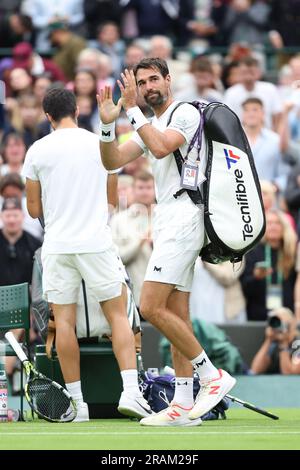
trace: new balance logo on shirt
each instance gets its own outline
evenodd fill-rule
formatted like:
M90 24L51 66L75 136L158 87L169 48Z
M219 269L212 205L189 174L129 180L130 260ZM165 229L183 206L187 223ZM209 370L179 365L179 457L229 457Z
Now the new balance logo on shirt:
M161 272L162 268L163 267L160 267L154 266L154 271Z

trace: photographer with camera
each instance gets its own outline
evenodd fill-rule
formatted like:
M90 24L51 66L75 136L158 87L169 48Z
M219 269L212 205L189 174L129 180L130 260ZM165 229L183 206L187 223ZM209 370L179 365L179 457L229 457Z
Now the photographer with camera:
M300 374L300 339L297 335L296 320L291 310L287 308L281 307L270 312L268 318L265 333L265 339L261 347L253 359L250 370L253 374L276 373L280 373L286 375L291 375Z

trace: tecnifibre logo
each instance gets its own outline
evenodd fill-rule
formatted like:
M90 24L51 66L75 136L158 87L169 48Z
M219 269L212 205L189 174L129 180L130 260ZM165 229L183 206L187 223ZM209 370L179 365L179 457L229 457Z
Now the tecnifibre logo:
M5 84L1 79L0 81L0 104L4 104L5 102Z
M227 167L229 169L231 169L231 165L234 164L238 163L237 162L240 158L240 156L234 154L232 150L230 149L231 150L224 149L225 157L226 157Z

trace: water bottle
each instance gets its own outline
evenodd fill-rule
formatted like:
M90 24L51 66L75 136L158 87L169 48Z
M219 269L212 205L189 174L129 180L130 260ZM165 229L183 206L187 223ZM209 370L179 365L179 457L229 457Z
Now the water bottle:
M8 391L6 374L4 370L0 370L0 422L7 422L8 420Z

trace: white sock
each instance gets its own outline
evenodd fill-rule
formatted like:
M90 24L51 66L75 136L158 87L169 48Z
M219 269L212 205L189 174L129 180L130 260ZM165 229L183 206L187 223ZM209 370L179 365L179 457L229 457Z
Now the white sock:
M123 383L123 391L131 395L141 395L141 394L138 383L138 374L136 369L128 369L130 370L125 370L121 371L121 375Z
M214 365L212 363L206 354L204 350L203 350L201 354L191 361L195 371L198 375L201 382L201 379L206 379L216 377L218 376L218 371Z
M83 401L83 397L81 387L81 381L75 381L77 382L67 383L66 382L66 387L68 391L74 400L78 403L82 403Z
M194 403L193 394L193 378L189 377L176 377L175 388L175 392L173 400L176 404L178 404L184 408L192 408Z

